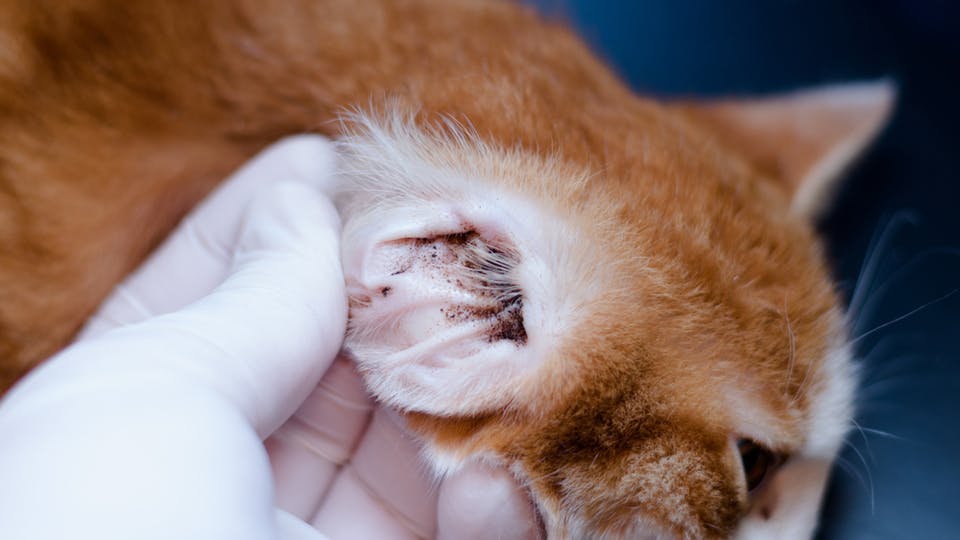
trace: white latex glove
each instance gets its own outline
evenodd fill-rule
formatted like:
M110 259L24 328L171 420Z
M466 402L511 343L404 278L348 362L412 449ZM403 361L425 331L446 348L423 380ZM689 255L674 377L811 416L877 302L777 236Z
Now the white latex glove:
M334 361L344 331L346 307L338 256L339 221L330 203L319 193L332 171L334 156L326 139L303 136L277 144L246 166L189 216L165 244L106 301L74 345L49 360L13 389L0 405L0 537L5 540L92 539L218 539L323 538L322 532L335 539L470 538L529 538L538 535L534 512L505 472L471 468L434 486L416 457L416 446L389 415L373 405L348 361Z

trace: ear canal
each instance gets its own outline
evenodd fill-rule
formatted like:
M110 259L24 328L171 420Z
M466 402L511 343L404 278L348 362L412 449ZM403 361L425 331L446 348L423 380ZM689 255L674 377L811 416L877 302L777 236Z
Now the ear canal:
M762 173L778 181L790 196L792 213L814 220L829 206L841 176L885 126L897 94L894 84L886 79L875 82L842 84L753 99L730 100L696 103L677 103L676 109L714 133L723 143L733 145Z

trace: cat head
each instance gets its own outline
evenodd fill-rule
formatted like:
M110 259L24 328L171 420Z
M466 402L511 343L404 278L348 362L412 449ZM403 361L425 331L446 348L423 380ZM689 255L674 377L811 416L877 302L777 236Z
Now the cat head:
M888 84L837 87L759 100L661 105L646 101L634 112L630 137L611 133L599 159L570 159L562 150L492 142L481 130L393 105L375 113L350 115L340 147L341 209L344 218L343 261L350 301L348 345L371 391L385 403L404 411L410 427L424 438L427 458L443 473L474 459L505 464L529 489L551 538L802 538L811 535L828 472L851 421L855 374L846 342L844 316L811 225L840 174L883 125L893 97Z

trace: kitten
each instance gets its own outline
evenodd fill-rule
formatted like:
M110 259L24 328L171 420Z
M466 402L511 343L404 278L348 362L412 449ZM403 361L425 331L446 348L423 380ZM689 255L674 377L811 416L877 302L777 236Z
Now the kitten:
M884 83L835 87L760 100L664 104L635 96L569 32L512 3L472 0L283 0L269 5L252 2L38 1L0 5L0 383L5 389L33 364L65 345L102 298L217 181L261 147L285 134L314 131L339 138L345 269L352 308L348 345L375 396L403 412L411 429L423 438L429 460L444 472L476 458L505 464L528 488L551 538L810 538L828 471L849 425L855 381L839 302L809 222L824 208L838 175L880 129L892 103L892 91Z

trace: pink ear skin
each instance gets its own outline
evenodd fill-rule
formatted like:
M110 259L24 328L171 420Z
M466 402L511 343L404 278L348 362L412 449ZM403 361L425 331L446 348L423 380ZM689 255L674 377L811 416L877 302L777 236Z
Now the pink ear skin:
M880 132L887 122L896 98L896 87L889 79L875 82L842 84L753 99L720 100L707 102L675 104L676 109L714 133L721 144L728 145L743 155L763 174L773 179L788 193L793 213L813 220L829 206L840 177Z
M520 258L492 216L471 215L443 205L422 205L379 211L376 221L360 219L348 225L344 233L344 267L351 303L351 327L347 343L374 394L387 403L401 409L440 414L469 414L500 406L512 397L511 388L529 363L522 360L526 341L522 297L511 274Z

